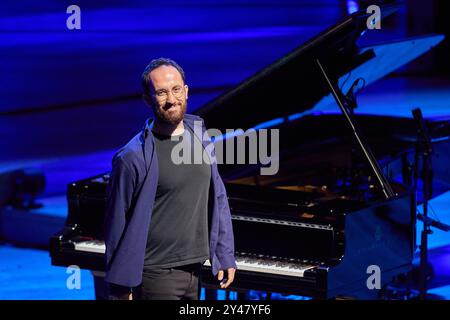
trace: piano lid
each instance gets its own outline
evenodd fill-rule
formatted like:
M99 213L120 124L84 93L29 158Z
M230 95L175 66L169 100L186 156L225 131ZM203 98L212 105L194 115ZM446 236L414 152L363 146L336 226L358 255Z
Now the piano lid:
M244 81L241 84L198 109L195 113L204 118L208 128L216 128L224 132L226 128L235 129L246 129L254 127L272 119L294 115L300 116L303 112L315 109L319 110L334 101L315 61L318 58L327 70L328 74L336 80L345 94L356 78L362 77L365 81L365 86L381 78L424 53L443 40L444 36L440 35L423 36L419 38L363 47L358 47L358 41L367 29L366 22L369 15L364 11L359 11L315 37ZM382 20L396 10L395 6L390 5L381 7Z

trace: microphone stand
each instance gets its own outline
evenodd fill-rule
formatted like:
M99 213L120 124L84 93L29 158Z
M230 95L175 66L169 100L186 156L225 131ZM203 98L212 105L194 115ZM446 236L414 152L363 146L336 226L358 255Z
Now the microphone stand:
M423 119L421 109L417 108L412 111L413 116L416 121L418 126L417 149L422 156L422 173L421 173L423 184L423 214L422 218L423 224L423 229L421 233L420 256L420 267L419 290L419 300L426 300L427 296L427 276L428 244L428 235L432 233L430 221L428 217L428 202L431 197L432 168L431 161L432 147L427 128ZM415 160L419 160L417 156Z
M413 116L417 123L418 129L418 135L416 145L416 149L414 171L414 189L417 190L418 170L418 163L420 155L422 155L422 170L421 175L423 182L423 214L418 213L417 218L423 221L423 229L421 235L420 256L419 299L423 300L427 300L427 285L428 241L428 235L432 233L431 226L446 232L450 231L450 225L440 222L428 217L428 202L431 198L432 194L432 179L433 173L432 169L431 156L433 151L431 140L429 136L427 127L423 119L421 109L417 108L412 111Z

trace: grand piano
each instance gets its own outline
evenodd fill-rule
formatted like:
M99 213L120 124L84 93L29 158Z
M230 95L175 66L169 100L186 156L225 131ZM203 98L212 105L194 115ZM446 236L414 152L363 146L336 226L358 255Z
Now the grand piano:
M354 103L345 92L353 93L352 84L363 79L366 86L424 53L440 42L443 36L433 35L368 46L358 45L368 31L366 21L369 15L358 11L263 69L234 88L196 111L204 119L208 128L216 128L225 132L225 128L275 128L280 131L279 168L277 175L260 175L261 165L220 164L219 168L227 190L235 237L235 246L238 269L235 280L229 289L240 292L255 290L293 294L326 299L343 296L362 298L376 298L384 287L395 277L411 270L415 249L416 200L412 185L411 155L414 151L416 127L412 119L384 116L358 115ZM65 227L50 239L50 253L52 264L58 266L74 265L93 271L97 284L103 275L105 246L101 236L109 174L103 173L68 185L67 194L69 211ZM202 283L205 288L219 288L206 261L202 274ZM335 103L335 113L320 113L321 107ZM382 20L396 10L391 7L382 7ZM342 113L338 107L338 101L344 101Z

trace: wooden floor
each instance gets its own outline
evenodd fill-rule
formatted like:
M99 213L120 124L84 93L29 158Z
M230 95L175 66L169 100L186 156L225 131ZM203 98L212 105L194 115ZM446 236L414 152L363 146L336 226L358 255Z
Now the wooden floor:
M92 276L89 271L81 270L81 285L79 290L75 289L71 290L67 288L66 282L70 274L66 274L66 268L51 266L50 259L48 251L36 249L24 248L15 247L7 244L0 245L0 300L89 300L95 298Z

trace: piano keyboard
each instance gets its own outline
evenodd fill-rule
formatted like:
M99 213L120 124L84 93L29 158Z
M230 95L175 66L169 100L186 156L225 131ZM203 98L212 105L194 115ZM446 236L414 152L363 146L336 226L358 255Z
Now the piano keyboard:
M266 273L289 276L299 277L303 277L305 271L316 267L316 265L305 264L284 262L274 260L252 257L237 257L236 262L238 270ZM74 242L74 250L79 251L90 252L104 254L106 248L103 241L93 240L90 241ZM209 267L211 266L208 259L203 265Z
M105 254L106 248L104 241L94 240L89 241L75 242L74 243L74 249L77 251L91 252L96 253Z
M316 267L316 265L308 265L293 263L288 263L280 262L264 259L253 258L243 257L237 257L236 262L238 270L266 273L289 276L299 277L303 277L305 271ZM204 266L211 266L208 259L204 264Z

